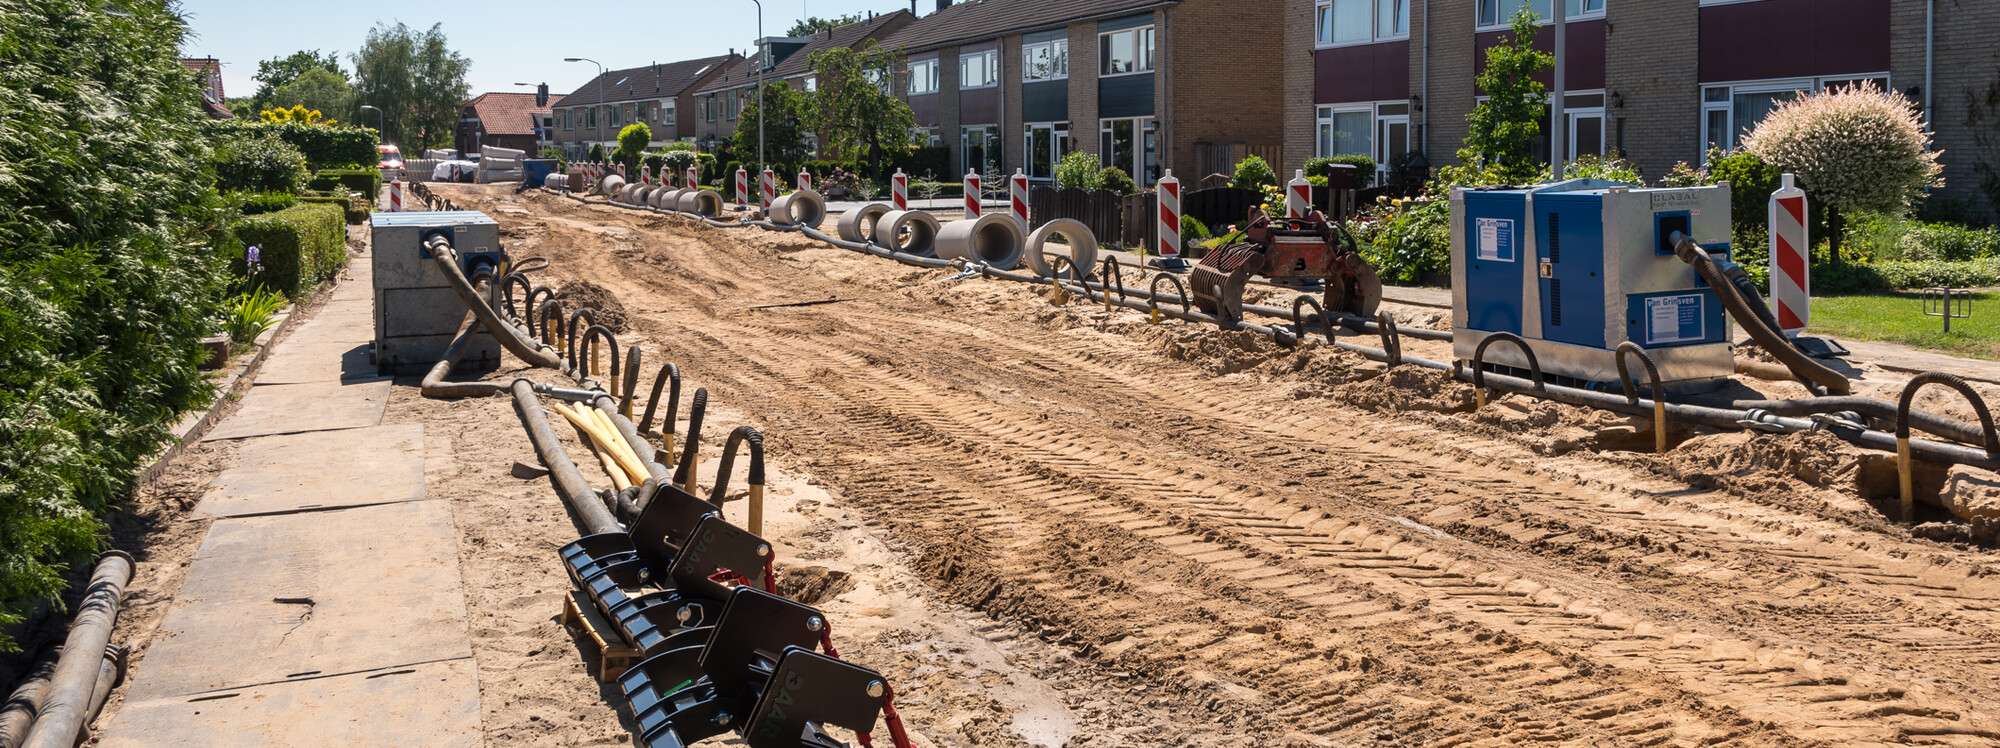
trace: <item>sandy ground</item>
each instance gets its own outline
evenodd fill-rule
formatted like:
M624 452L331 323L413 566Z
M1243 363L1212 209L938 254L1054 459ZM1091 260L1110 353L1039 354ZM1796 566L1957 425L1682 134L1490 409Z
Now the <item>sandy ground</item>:
M2000 558L1988 547L1926 540L1883 518L1882 460L1822 435L1760 436L1673 431L1675 450L1653 456L1648 420L1508 397L1474 414L1471 389L1434 373L1382 366L1320 345L1284 350L1264 339L1082 305L1054 306L1044 289L905 267L779 233L728 229L495 187L439 186L462 205L494 215L515 255L550 258L537 284L590 281L621 302L627 317L620 345L640 344L648 372L670 360L714 399L704 431L708 467L728 430L747 423L765 432L773 471L766 534L778 543L781 586L829 612L843 655L887 674L918 744L931 746L1758 745L1917 743L1984 745L2000 739ZM578 534L546 479L513 479L508 467L534 455L507 399L435 401L399 386L386 421L426 424L430 496L452 500L490 745L630 745L615 690L595 683L586 650L556 622L565 583L554 550ZM230 454L203 447L184 456L141 506L190 505ZM128 627L179 585L171 562L142 565ZM170 558L193 522L139 537ZM1405 326L1448 327L1436 310L1397 308ZM1802 395L1793 385L1748 380L1732 386L1780 397ZM1444 344L1405 341L1410 354L1449 359ZM1891 392L1898 383L1864 370L1863 393ZM838 303L760 310L748 307L829 299ZM570 444L596 485L608 481Z

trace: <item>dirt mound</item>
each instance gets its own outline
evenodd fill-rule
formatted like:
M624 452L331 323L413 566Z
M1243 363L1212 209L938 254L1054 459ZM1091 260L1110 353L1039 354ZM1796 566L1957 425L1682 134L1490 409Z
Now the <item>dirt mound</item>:
M579 308L591 309L596 323L604 326L616 333L626 332L627 314L623 305L612 292L592 282L580 280L570 280L562 283L557 296L566 308L566 313Z
M1206 327L1164 328L1152 344L1153 349L1170 359L1194 364L1216 375L1233 374L1254 368L1272 359L1285 355L1287 351L1266 336L1246 331L1220 331Z
M1381 376L1364 381L1343 385L1336 389L1335 396L1356 407L1374 411L1465 412L1474 406L1473 388L1454 379L1447 372L1415 366L1406 365L1393 368Z
M1291 394L1296 399L1333 397L1338 386L1377 375L1378 371L1359 355L1323 344L1306 343L1283 355L1272 358L1249 370L1274 382L1293 383Z
M1859 451L1837 437L1825 432L1809 432L1781 435L1732 432L1692 438L1677 447L1665 458L1664 468L1670 475L1697 485L1717 485L1718 479L1747 477L1760 473L1786 477L1820 488L1852 483L1859 467Z
M1508 396L1471 416L1474 421L1494 427L1545 455L1560 455L1579 450L1651 450L1653 446L1651 419L1634 417L1612 412L1519 396Z

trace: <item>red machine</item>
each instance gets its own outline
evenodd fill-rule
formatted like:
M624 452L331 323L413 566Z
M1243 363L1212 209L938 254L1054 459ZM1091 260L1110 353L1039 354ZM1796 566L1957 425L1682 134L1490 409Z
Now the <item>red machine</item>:
M1240 320L1244 285L1251 276L1260 275L1270 279L1322 279L1325 284L1324 308L1331 314L1342 313L1372 319L1382 298L1382 285L1374 268L1360 254L1352 236L1316 210L1303 219L1272 219L1261 210L1253 207L1239 240L1214 249L1192 270L1190 279L1196 304L1204 311L1228 321Z

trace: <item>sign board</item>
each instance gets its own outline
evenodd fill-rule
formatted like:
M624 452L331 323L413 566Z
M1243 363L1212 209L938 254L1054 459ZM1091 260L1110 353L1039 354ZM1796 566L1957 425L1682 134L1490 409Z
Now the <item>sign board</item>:
M1514 219L1487 218L1476 218L1477 244L1476 256L1478 260L1504 262L1515 262L1517 258L1515 224Z
M1701 341L1706 338L1705 323L1705 302L1708 294L1700 292L1653 296L1645 299L1644 320L1645 344L1651 346Z

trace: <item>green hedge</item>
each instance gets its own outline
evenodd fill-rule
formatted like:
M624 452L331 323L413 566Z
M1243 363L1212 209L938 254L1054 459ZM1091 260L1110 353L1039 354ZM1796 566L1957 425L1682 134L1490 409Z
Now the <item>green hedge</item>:
M1371 157L1361 154L1339 154L1308 159L1303 165L1307 177L1326 177L1330 171L1329 166L1336 164L1345 164L1354 166L1357 180L1357 187L1364 188L1369 187L1375 175L1376 163Z
M213 136L245 134L260 135L274 135L302 151L309 163L317 167L373 166L379 163L379 134L373 128L260 122L237 120L214 120L203 123L204 130Z
M1931 287L1976 288L2000 285L2000 259L1983 259L1970 261L1914 261L1900 262L1817 264L1812 267L1810 279L1813 293L1831 295L1884 292L1894 290L1919 289Z
M329 204L338 207L343 211L345 223L349 225L358 225L366 222L372 214L373 202L361 197L351 197L346 194L311 193L299 197L299 202Z
M370 197L379 196L382 182L380 169L371 167L355 169L335 168L321 169L308 183L308 188L314 190L330 190L337 186Z
M345 243L346 233L343 211L339 206L315 202L308 202L282 211L244 218L234 229L245 246L259 246L259 267L249 267L246 256L236 258L233 270L253 283L295 297L311 290L318 282L332 276L346 259ZM322 198L304 198L309 201Z

